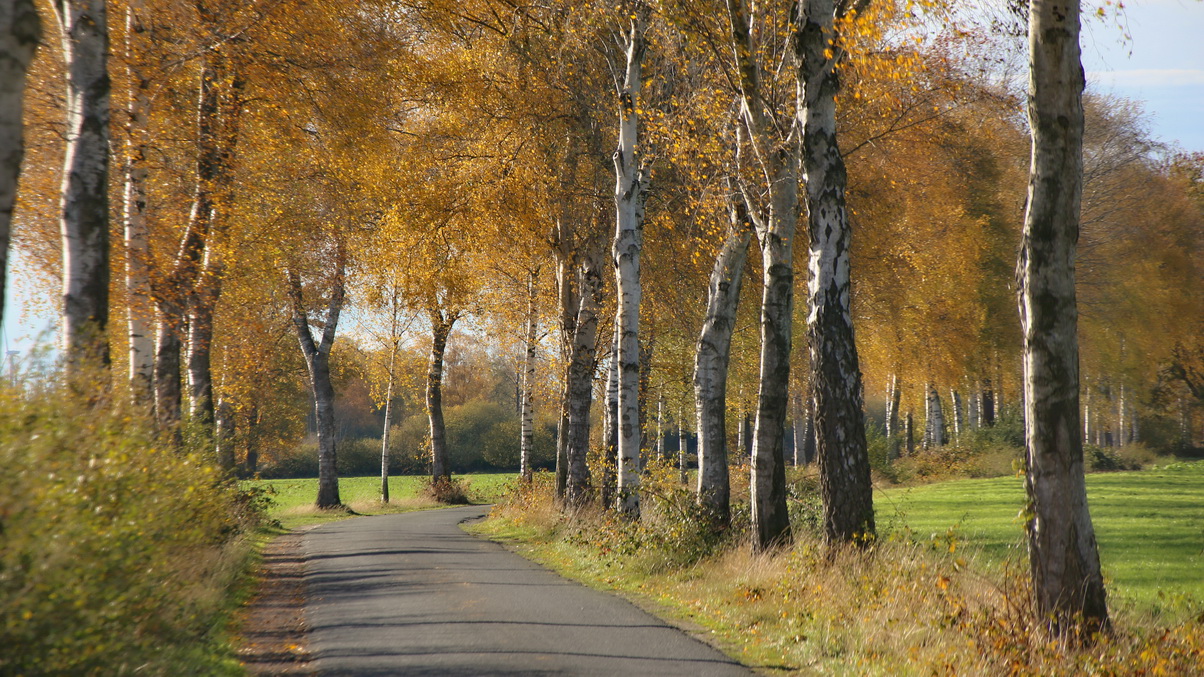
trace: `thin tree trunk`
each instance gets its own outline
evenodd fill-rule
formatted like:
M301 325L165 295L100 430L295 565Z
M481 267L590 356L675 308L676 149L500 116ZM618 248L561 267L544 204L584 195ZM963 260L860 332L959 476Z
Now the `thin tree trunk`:
M658 397L657 408L657 415L656 419L657 429L655 451L658 459L663 461L666 457L665 441L664 416L664 408L665 402L663 393Z
M110 82L107 70L109 43L105 0L52 0L60 27L67 80L66 113L66 153L63 174L61 213L63 268L62 354L69 370L76 371L84 361L94 359L106 367L109 363L109 347L106 333L109 308L108 296L110 270L108 177L109 163Z
M445 311L437 308L429 308L428 312L431 324L432 336L432 344L426 382L426 401L428 413L432 459L432 480L437 481L450 478L442 401L442 391L444 360L448 337L458 317L457 313Z
M679 481L683 485L687 483L688 479L687 473L688 463L687 457L688 453L686 434L684 427L686 418L683 410L679 408L677 423L678 459Z
M752 232L742 200L734 197L729 204L731 223L724 243L713 265L708 286L706 317L696 347L693 379L698 436L698 466L697 498L717 527L726 527L730 522L730 486L727 452L726 414L727 410L726 394L732 335L736 318L744 268Z
M901 399L901 390L897 373L892 373L889 378L887 392L887 408L885 418L885 429L887 445L887 454L888 460L893 460L899 456L899 441L900 431L899 410Z
M860 371L850 308L851 283L849 254L851 235L845 199L847 179L845 166L837 141L835 98L839 88L836 64L841 49L834 39L834 0L802 0L796 44L798 63L799 122L803 130L803 170L805 175L811 252L808 315L808 328L816 422L821 495L824 505L824 538L831 543L859 542L864 544L875 532Z
M909 409L906 416L905 428L906 452L908 456L914 455L915 451L914 422L914 416L913 411Z
M390 502L389 477L390 453L390 438L392 423L392 406L394 387L396 358L399 348L399 340L397 333L396 313L394 314L388 367L383 429L382 434L381 459L381 477L380 492L381 502L386 504Z
M218 400L215 410L214 429L214 442L218 466L233 475L236 469L235 434L235 409L226 396L222 396Z
M253 477L258 473L258 452L259 442L257 430L261 421L261 413L253 398L248 405L246 416L246 428L243 436L246 452L244 466L246 476Z
M0 55L5 56L0 61L0 326L4 319L8 252L11 234L12 219L24 150L24 129L23 125L24 97L27 72L41 38L41 25L33 0L1 0L0 6Z
M212 354L214 302L207 298L203 300L195 299L190 305L188 322L186 362L187 366L189 394L189 417L194 425L199 425L211 432L214 421L214 402L212 382ZM215 281L213 285L221 284ZM206 292L214 289L210 287Z
M795 393L792 399L792 413L794 421L793 434L793 465L797 467L807 463L805 444L807 429L806 411L803 403L804 397L801 391Z
M996 413L995 402L995 397L991 379L987 378L982 381L981 403L980 407L981 421L981 427L993 427L995 422Z
M1018 293L1024 340L1024 409L1026 434L1029 554L1037 611L1054 634L1077 634L1084 639L1109 625L1096 541L1087 503L1080 432L1079 373L1074 267L1082 185L1083 77L1079 48L1080 8L1078 0L1032 0L1029 14L1030 66L1029 117L1033 143L1028 199L1018 271Z
M316 505L320 510L342 506L338 486L334 406L334 390L331 378L329 360L336 334L338 321L345 299L346 252L344 243L340 239L336 244L333 282L320 341L316 342L311 331L299 273L294 270L285 271L291 302L292 320L299 344L306 361L313 396L317 433L319 445L318 454L319 477Z
M144 0L130 0L127 8L126 29L126 66L129 83L126 130L126 156L124 196L124 238L126 265L125 285L126 299L130 390L136 402L153 403L155 349L153 295L151 290L149 236L146 219L148 174L146 155L149 142L147 125L150 113L150 82L142 72L140 49L146 29L143 20L146 9Z
M639 426L640 432L639 473L643 473L651 456L654 452L655 444L649 430L648 413L648 402L651 392L652 363L655 349L655 334L650 327L646 338L640 341L639 360Z
M534 439L534 392L536 372L536 349L538 337L538 323L536 286L537 270L531 270L528 279L528 299L527 322L524 350L523 373L521 388L520 469L520 477L525 481L530 481L532 477L531 461Z
M950 403L952 410L952 415L951 419L954 443L959 443L963 425L962 400L960 394L954 389L950 387Z
M945 424L943 410L939 394L934 386L930 383L925 386L926 393L925 408L925 426L923 442L923 449L929 449L944 446L946 441L944 430Z
M567 497L570 414L573 392L573 384L575 371L573 346L580 306L580 298L577 283L578 271L573 255L573 243L575 232L566 219L559 219L553 232L556 240L554 250L557 262L556 279L560 314L559 318L562 356L565 366L560 403L560 415L558 423L555 474L555 494L557 501L565 501Z

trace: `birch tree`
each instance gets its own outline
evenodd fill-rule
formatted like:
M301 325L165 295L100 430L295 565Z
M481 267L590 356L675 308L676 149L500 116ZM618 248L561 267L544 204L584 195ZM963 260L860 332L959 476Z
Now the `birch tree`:
M840 87L838 66L842 51L835 25L836 18L844 19L851 8L845 1L838 6L833 0L803 0L794 44L798 61L798 113L803 145L802 164L806 187L810 247L810 279L808 287L808 335L811 359L811 374L825 539L833 543L854 542L872 537L875 530L863 407L861 377L850 309L851 283L849 253L851 233L846 202L847 172L837 140L835 99Z
M304 295L304 289L299 268L290 268L285 271L286 283L291 305L293 327L306 364L312 393L318 436L318 491L315 505L322 510L341 506L336 463L336 433L334 411L334 389L331 378L330 355L336 336L338 321L344 305L347 262L347 251L342 237L336 235L332 262L330 261L328 298L324 318L312 320ZM316 342L310 324L315 324L321 328L320 338Z
M613 156L615 171L616 230L613 245L613 258L618 296L615 321L617 374L618 438L617 483L619 508L627 517L639 516L639 485L641 434L640 417L640 366L639 319L641 295L640 268L640 252L642 247L644 214L648 177L640 144L640 94L643 83L642 69L647 46L645 37L651 7L642 2L636 2L620 35L624 59L621 80L616 79L620 123L617 148Z
M125 275L129 376L129 386L136 402L153 403L155 340L153 301L151 282L150 235L147 222L148 180L147 154L150 142L148 125L151 112L150 79L146 64L141 62L145 49L143 43L149 30L146 4L144 0L127 0L125 35L125 59L128 99L126 103L123 230L125 251Z
M27 72L41 36L40 20L33 0L3 0L0 4L0 325L4 319L4 303L8 268L7 264L13 213L24 150L24 101Z
M1032 0L1029 6L1029 41L1030 57L1028 114L1033 141L1028 200L1017 273L1018 295L1024 341L1024 403L1026 451L1027 529L1035 605L1051 633L1087 636L1108 627L1108 615L1095 535L1087 505L1080 420L1077 324L1074 265L1081 204L1084 76L1079 47L1080 7L1078 0Z
M69 369L74 370L86 359L96 359L107 366L109 362L109 348L106 334L109 310L109 211L108 188L109 157L110 81L107 70L109 46L106 3L102 0L53 0L53 6L60 30L67 80L66 113L66 154L64 163L60 220L61 226L63 266L62 352Z
M716 526L721 528L730 524L730 491L728 469L726 417L727 407L726 395L731 344L747 252L753 234L741 196L731 195L730 225L721 249L716 257L708 285L706 315L696 348L693 379L698 430L698 473L697 496L700 505L707 509Z

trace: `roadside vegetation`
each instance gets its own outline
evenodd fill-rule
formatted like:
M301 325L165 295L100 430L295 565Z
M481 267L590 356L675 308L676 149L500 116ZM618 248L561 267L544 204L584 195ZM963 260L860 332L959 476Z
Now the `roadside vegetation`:
M794 542L786 549L757 553L749 545L747 468L733 468L733 526L718 535L707 529L689 488L677 482L677 470L654 462L644 479L645 512L637 523L591 506L569 514L554 503L548 474L517 488L475 529L568 576L600 588L622 592L653 611L688 627L702 627L712 642L746 664L773 672L812 674L1136 674L1159 675L1194 674L1204 662L1204 588L1198 574L1204 564L1204 462L1171 462L1144 471L1091 474L1087 485L1114 616L1114 632L1086 648L1042 637L1032 610L1022 523L1016 516L1023 505L1023 486L1016 476L952 481L875 491L880 537L869 548L830 548L822 543L816 475L809 469L791 471L789 483Z
M234 611L249 591L249 572L264 506L261 495L239 491L198 448L176 448L155 433L145 411L110 398L102 381L78 382L76 389L27 378L18 384L0 388L0 513L0 674L121 675L242 674L228 646L228 630Z

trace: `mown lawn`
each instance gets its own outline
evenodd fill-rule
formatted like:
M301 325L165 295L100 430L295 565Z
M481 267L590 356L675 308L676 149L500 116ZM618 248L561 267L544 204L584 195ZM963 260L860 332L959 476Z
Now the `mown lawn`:
M1204 601L1204 462L1179 463L1144 471L1091 474L1087 476L1088 498L1099 545L1111 606L1129 606L1156 611L1181 607L1187 597ZM1010 558L1025 567L1023 524L1019 514L1024 505L1023 479L1015 477L978 480L958 480L924 486L878 491L875 496L878 524L884 536L909 534L918 541L931 540L945 546L952 535L958 547L980 551L989 561L1002 562Z
M364 515L389 514L445 507L420 495L426 476L390 476L390 503L386 505L379 502L380 476L367 477L343 477L339 479L340 497L344 504L356 513ZM259 480L247 484L262 487L273 501L269 516L280 520L284 528L293 528L345 518L348 514L343 511L318 511L312 507L317 495L317 478L293 479ZM470 499L476 503L491 503L501 496L507 483L515 479L517 473L483 473L454 476L468 484Z

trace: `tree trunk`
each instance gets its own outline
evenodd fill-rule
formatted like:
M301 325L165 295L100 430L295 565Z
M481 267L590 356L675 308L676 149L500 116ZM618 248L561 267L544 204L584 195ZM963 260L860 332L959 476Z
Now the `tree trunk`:
M980 410L981 419L980 424L981 427L993 427L995 422L996 413L994 392L992 386L992 380L989 378L985 378L982 383L981 401Z
M521 389L520 438L520 477L525 481L530 481L532 477L531 461L534 439L534 392L536 372L536 351L538 336L537 294L535 285L537 272L532 270L528 279L528 299L527 322L524 350L523 373Z
M333 282L320 341L316 342L311 331L299 273L294 270L285 271L291 303L292 320L299 344L306 361L313 396L317 433L319 445L318 454L319 478L316 505L320 510L342 506L339 494L335 433L334 393L329 364L330 355L336 335L338 321L345 299L346 252L344 243L340 239L336 243Z
M900 431L899 410L901 399L901 390L897 374L893 373L889 376L887 392L887 408L885 416L885 431L887 446L887 453L888 461L893 460L899 456L899 441Z
M144 0L130 0L127 8L126 29L126 66L129 86L127 110L124 203L124 238L126 265L125 281L129 366L129 386L135 402L153 403L155 349L153 295L151 290L149 236L146 219L148 174L146 155L149 142L147 125L150 113L150 82L141 71L141 40L146 31L142 16L146 12Z
M714 263L709 280L706 314L696 349L693 379L698 436L698 470L697 499L718 527L726 527L730 522L730 488L726 441L726 392L732 335L736 318L745 262L752 233L741 199L733 198L729 204L731 223L725 241Z
M906 452L908 456L914 455L915 451L914 422L913 410L909 409L906 416L905 428Z
M565 454L566 468L565 498L571 506L581 506L589 499L590 475L587 460L589 444L590 410L592 403L594 373L596 366L596 343L602 286L602 268L600 252L591 250L585 253L578 274L579 304L576 315L568 378L568 419Z
M394 321L387 372L387 381L381 451L381 477L380 492L381 502L385 504L390 503L389 476L390 454L390 438L392 422L392 405L394 388L396 357L399 350L399 339L397 335L396 321Z
M805 438L807 430L807 423L805 409L803 403L804 395L800 392L796 392L792 399L792 415L794 420L793 433L793 465L797 467L806 464Z
M24 97L27 72L41 37L40 21L33 0L1 0L0 8L0 53L4 58L0 59L0 326L3 326L6 285L8 267L7 263L13 213L24 152L24 129L23 125Z
M253 398L248 405L246 416L246 428L243 436L246 452L244 466L246 476L253 477L258 473L258 452L259 442L257 430L261 422L260 418L261 414Z
M1095 536L1087 505L1080 431L1079 375L1074 265L1082 191L1083 77L1079 48L1080 8L1078 0L1032 0L1029 13L1030 81L1028 112L1033 145L1028 198L1018 270L1018 294L1024 341L1024 406L1027 457L1028 533L1030 560L1037 611L1054 634L1076 634L1084 639L1108 626L1108 616Z
M646 50L645 35L649 6L640 2L620 35L626 59L623 79L618 85L619 112L620 116L618 146L613 155L615 174L616 227L612 252L618 298L615 319L616 351L612 358L617 363L618 449L617 476L618 506L622 514L632 518L638 517L640 510L639 483L639 458L641 446L639 412L640 353L639 338L639 311L641 299L640 260L644 214L648 177L644 168L639 143L639 97L642 86L642 65Z
M649 429L648 414L648 402L651 392L652 363L655 349L655 334L650 328L647 338L640 341L639 360L639 424L640 434L639 473L643 473L651 456L654 452L655 444Z
M960 436L962 431L963 425L962 402L960 394L954 389L950 387L950 402L952 410L952 415L951 422L954 442L960 442Z
M798 63L799 121L803 131L803 169L805 174L811 250L808 315L808 330L816 422L821 494L824 505L824 534L828 543L864 542L875 533L860 372L849 303L851 294L849 253L851 235L845 198L847 174L837 141L835 96L840 88L836 65L840 50L834 39L834 0L803 0L796 45Z
M930 383L926 385L925 416L925 427L922 447L928 449L944 446L946 441L944 431L945 421L940 397L935 387Z
M655 447L656 457L660 460L665 460L666 456L665 440L664 411L665 402L663 393L658 397L656 422L657 426L656 441Z
M186 363L188 376L189 398L189 416L193 425L199 425L211 433L214 420L214 406L211 359L212 351L214 302L206 298L196 299L190 304L188 322ZM220 285L216 280L212 285Z
M684 410L679 409L677 423L678 460L679 482L684 485L688 480L687 472L688 462L687 458L688 452L688 447L684 429L685 419Z
M182 385L181 372L181 355L182 343L179 329L175 323L181 314L174 311L165 303L156 303L158 319L155 353L154 396L156 421L160 430L172 430L179 423L181 416Z
M616 470L622 461L619 455L619 368L616 357L618 336L617 331L610 347L611 356L607 370L606 389L604 398L603 445L603 454L600 470L600 501L604 509L610 509L614 500L617 481Z
M218 466L233 475L236 469L235 432L235 408L230 402L228 397L219 397L215 410L214 431L214 442Z
M426 382L426 403L428 412L432 460L432 479L436 481L443 479L450 479L451 472L448 464L448 452L446 444L445 427L442 405L442 390L444 359L448 337L459 315L436 308L429 308L428 312L431 324L432 336L432 344Z
M66 153L63 174L61 213L63 268L62 353L69 371L76 371L84 360L94 359L106 366L110 363L107 337L109 276L109 203L108 199L110 87L107 65L109 43L106 4L103 0L52 0L60 27L67 80L66 113Z

